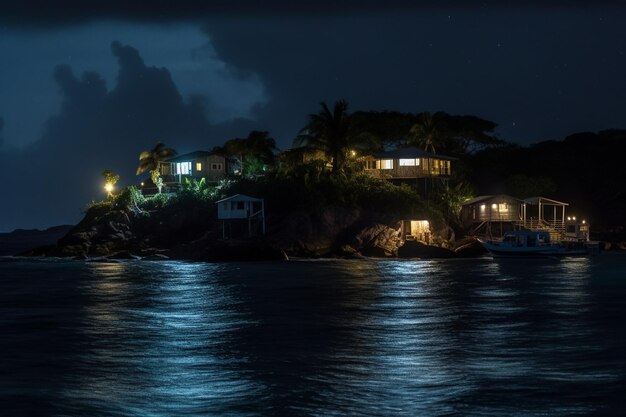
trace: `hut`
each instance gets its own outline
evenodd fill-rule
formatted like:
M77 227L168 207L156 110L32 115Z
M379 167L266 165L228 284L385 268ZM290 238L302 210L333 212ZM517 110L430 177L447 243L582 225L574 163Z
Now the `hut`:
M222 232L222 238L243 237L250 237L261 234L265 234L265 224L264 203L263 199L248 196L241 194L236 194L216 202L217 208L217 216Z

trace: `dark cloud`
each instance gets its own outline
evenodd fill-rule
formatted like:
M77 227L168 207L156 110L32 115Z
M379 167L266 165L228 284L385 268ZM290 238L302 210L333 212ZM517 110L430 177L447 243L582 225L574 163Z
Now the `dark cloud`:
M507 0L495 2L489 2L481 0L419 0L412 1L400 0L345 0L341 1L321 0L272 0L268 1L250 0L221 0L203 1L181 0L174 2L166 0L103 1L87 2L83 0L60 0L56 1L34 0L6 0L0 3L0 22L14 26L49 27L107 19L162 22L199 20L211 16L316 16L377 14L383 12L397 12L441 9L450 7L472 9L523 7L587 7L590 2L582 0ZM615 2L608 0L596 0L593 5L609 5Z
M110 48L120 64L115 88L108 90L102 76L94 72L85 72L79 78L68 65L60 65L54 71L53 76L63 99L59 114L49 119L40 140L22 150L0 150L0 164L4 167L3 174L19 175L19 183L2 178L0 182L10 189L3 191L12 197L12 204L2 204L0 229L34 224L40 226L77 221L80 217L80 208L91 200L102 198L100 173L105 169L112 169L122 175L121 183L130 184L140 181L134 174L139 153L161 141L172 147L187 146L179 151L189 151L198 148L208 149L218 144L209 142L209 124L201 99L184 101L166 69L146 66L136 49L114 42Z
M471 114L494 121L501 126L500 134L506 139L526 143L552 138L560 138L579 130L600 130L609 126L619 126L623 117L621 101L626 89L619 74L626 66L623 54L625 29L622 23L626 15L623 10L607 16L606 10L597 9L592 13L582 10L521 13L514 11L451 13L439 11L353 18L339 17L321 19L301 18L217 18L209 20L205 30L220 57L238 68L250 69L259 75L271 96L271 103L258 115L284 148L305 123L307 114L318 111L320 101L348 100L352 110L444 111L454 114ZM593 102L603 106L588 106Z

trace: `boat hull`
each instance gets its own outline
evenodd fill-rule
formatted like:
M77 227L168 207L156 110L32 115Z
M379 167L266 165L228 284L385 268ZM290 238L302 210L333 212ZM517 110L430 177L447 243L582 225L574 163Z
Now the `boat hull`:
M485 248L493 257L502 258L534 258L541 257L545 258L575 256L584 256L589 254L589 252L585 247L573 248L569 248L558 245L549 245L533 247L503 245L497 242L485 241L479 240Z

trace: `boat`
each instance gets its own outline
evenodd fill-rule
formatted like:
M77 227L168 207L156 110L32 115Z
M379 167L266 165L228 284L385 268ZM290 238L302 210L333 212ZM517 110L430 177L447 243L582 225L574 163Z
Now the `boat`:
M595 252L595 242L591 242L584 240L569 240L557 242L551 242L549 231L525 230L518 230L504 233L502 240L477 239L493 257L550 257L581 256L591 254Z

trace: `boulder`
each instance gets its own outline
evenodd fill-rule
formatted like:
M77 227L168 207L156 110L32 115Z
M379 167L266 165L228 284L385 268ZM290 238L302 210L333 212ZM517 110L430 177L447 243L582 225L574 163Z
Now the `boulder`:
M427 245L418 241L407 241L398 251L398 257L403 258L419 258L423 259L440 258L442 259L453 258L457 256L455 252L448 249Z
M357 251L366 256L377 257L393 257L397 256L398 250L403 244L400 231L383 224L378 223L374 223L361 228L357 232L351 240L350 245Z

